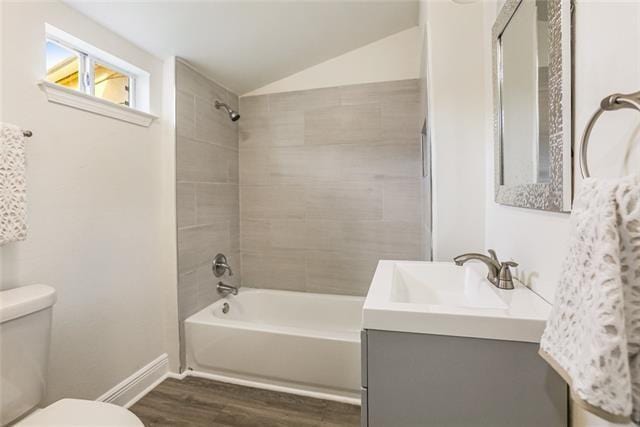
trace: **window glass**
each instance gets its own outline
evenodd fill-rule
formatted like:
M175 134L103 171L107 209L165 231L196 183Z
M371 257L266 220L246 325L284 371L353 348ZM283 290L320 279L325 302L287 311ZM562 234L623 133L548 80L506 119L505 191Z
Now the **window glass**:
M48 40L46 44L46 63L47 71L46 80L72 89L79 89L79 56L75 51L68 49L52 41Z
M102 64L95 62L94 69L94 96L122 105L130 106L129 98L130 82L129 76L120 72L114 70Z

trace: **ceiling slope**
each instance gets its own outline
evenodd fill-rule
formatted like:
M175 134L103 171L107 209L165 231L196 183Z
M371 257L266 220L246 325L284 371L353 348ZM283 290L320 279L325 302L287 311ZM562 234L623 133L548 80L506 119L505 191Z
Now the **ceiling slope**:
M67 4L128 40L162 59L174 55L184 58L209 76L236 93L242 94L367 44L416 25L418 17L417 1L352 1L169 1L103 1L65 0Z

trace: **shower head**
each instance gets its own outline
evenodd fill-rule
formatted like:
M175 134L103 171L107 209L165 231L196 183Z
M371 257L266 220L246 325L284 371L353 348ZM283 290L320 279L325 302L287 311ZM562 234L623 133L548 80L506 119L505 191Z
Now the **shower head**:
M217 99L215 102L215 108L218 109L223 108L227 113L231 121L235 122L236 121L240 119L240 114L237 112L231 109L227 104L220 102Z

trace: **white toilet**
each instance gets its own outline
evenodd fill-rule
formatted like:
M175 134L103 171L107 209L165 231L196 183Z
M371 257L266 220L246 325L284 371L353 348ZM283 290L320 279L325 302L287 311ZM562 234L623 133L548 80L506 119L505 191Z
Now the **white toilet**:
M44 285L32 285L0 292L0 369L1 373L0 394L0 425L4 426L19 419L15 426L27 427L64 426L105 426L144 427L143 423L132 413L126 409L109 403L75 399L62 399L42 409L35 410L42 401L44 394L47 363L49 350L52 307L56 299L55 291L52 287Z

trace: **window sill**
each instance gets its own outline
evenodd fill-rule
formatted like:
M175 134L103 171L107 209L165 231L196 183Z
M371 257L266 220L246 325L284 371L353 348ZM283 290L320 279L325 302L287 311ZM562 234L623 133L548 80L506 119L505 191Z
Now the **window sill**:
M112 118L145 127L150 126L157 116L128 107L116 104L106 100L89 95L46 81L39 81L38 84L45 93L49 102L60 104Z

